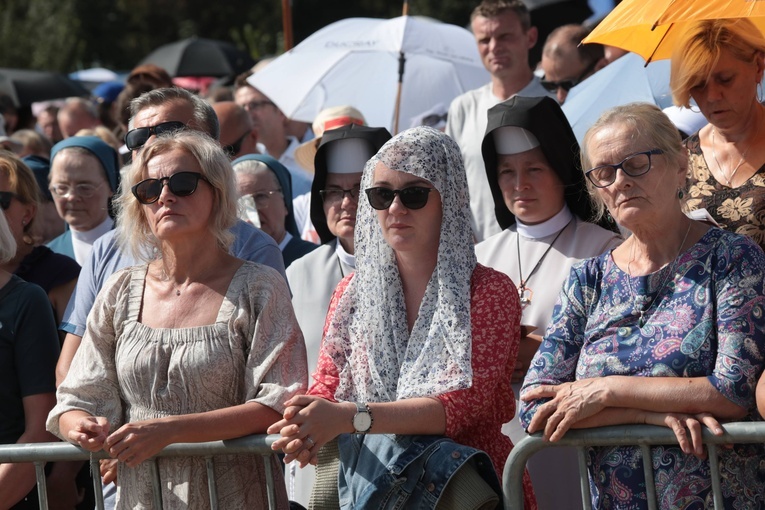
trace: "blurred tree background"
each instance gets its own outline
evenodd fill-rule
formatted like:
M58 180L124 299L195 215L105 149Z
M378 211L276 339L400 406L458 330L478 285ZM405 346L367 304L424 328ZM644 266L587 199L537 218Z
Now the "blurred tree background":
M281 53L284 48L281 0L227 0L220 2L205 0L0 0L0 67L26 68L67 72L98 66L116 70L129 70L156 47L192 36L226 40L247 51L256 59ZM403 3L384 0L292 0L293 39L295 44L329 23L348 17L366 17L389 18L401 15ZM467 26L470 12L480 0L411 0L409 4L409 15L432 17L445 22Z

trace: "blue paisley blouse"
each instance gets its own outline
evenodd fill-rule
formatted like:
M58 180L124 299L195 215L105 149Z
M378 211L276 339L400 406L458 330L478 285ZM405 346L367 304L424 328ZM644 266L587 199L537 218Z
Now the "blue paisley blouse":
M633 375L639 377L707 377L711 384L727 398L750 411L746 420L760 420L755 405L755 388L765 360L765 298L763 291L765 256L760 248L748 238L712 227L699 241L666 267L650 275L631 277L615 265L610 252L575 265L554 309L552 322L527 374L521 394L536 386L610 375ZM641 451L636 447L598 447L589 449L588 464L594 508L647 509ZM700 509L713 507L709 464L672 446L656 446L651 449L659 506L663 509ZM761 445L735 445L732 450L720 449L720 467L725 508L765 508L765 447ZM526 428L542 399L522 404L520 419ZM643 328L639 326L635 303L647 311Z

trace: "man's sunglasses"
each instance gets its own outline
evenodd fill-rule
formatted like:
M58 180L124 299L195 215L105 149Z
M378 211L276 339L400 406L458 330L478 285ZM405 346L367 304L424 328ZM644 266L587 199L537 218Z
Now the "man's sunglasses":
M232 158L238 154L241 150L241 147L245 138L250 134L250 131L247 131L236 141L229 145L225 145L222 147L224 151L228 156Z
M540 80L540 84L549 92L555 92L561 88L567 92L577 85L594 70L598 62L597 60L594 60L580 73L578 77L572 79L556 81L545 80L544 78Z
M161 195L163 186L167 185L169 189L175 196L184 197L193 194L196 190L200 179L210 183L201 173L195 172L179 172L171 176L158 179L154 178L146 179L132 187L132 193L140 203L146 205L151 204L157 201Z
M365 192L372 207L377 210L384 210L389 208L397 195L402 203L407 209L422 209L428 202L429 193L435 189L418 185L405 188L396 190L384 187L379 187L367 188Z
M0 193L0 208L5 211L9 208L12 200L16 195L15 193L11 192L4 191Z
M157 136L168 133L180 130L186 127L184 123L177 121L169 121L158 124L154 126L134 128L127 132L124 139L127 148L132 151L144 146L145 144L153 134Z

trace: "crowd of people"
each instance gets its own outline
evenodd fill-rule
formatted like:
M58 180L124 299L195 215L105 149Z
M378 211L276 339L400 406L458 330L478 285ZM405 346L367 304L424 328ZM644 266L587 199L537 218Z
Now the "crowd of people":
M100 102L77 98L40 108L34 126L24 126L6 100L0 99L5 136L0 137L0 362L2 382L1 444L65 441L110 456L100 464L106 508L153 508L150 459L169 444L223 440L254 434L278 434L268 470L258 455L216 455L212 472L202 457L161 458L158 463L163 509L208 508L210 473L220 508L266 508L267 471L272 472L276 508L501 508L503 469L513 445L531 432L557 442L571 429L647 423L672 429L678 444L651 446L649 460L638 447L591 447L585 456L594 508L649 508L643 464L652 463L659 509L712 507L712 472L700 431L723 435L726 421L762 422L765 415L765 173L764 109L759 91L765 70L765 36L747 19L696 22L677 41L672 58L671 85L675 104L703 116L702 127L691 133L653 104L629 103L604 112L579 143L561 107L570 89L611 62L619 49L578 44L588 31L579 18L544 27L543 41L530 9L519 0L482 0L468 20L491 82L455 98L440 129L424 125L396 133L370 125L353 105L330 105L310 124L290 119L244 75L206 97L176 85L166 71L150 64L134 68L124 84L102 88ZM577 458L572 450L555 448L534 457L523 477L525 509L577 508L581 499ZM718 453L724 508L765 508L765 444L735 444ZM58 461L45 466L50 508L89 510L95 506L86 464ZM33 466L4 463L0 468L0 508L38 508Z

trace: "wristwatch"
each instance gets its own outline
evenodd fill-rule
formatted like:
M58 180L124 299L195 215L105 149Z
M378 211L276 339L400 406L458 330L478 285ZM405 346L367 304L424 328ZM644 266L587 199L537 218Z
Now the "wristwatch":
M353 418L352 423L356 433L365 434L371 429L373 423L373 419L370 408L366 403L363 404L356 402L357 411Z

